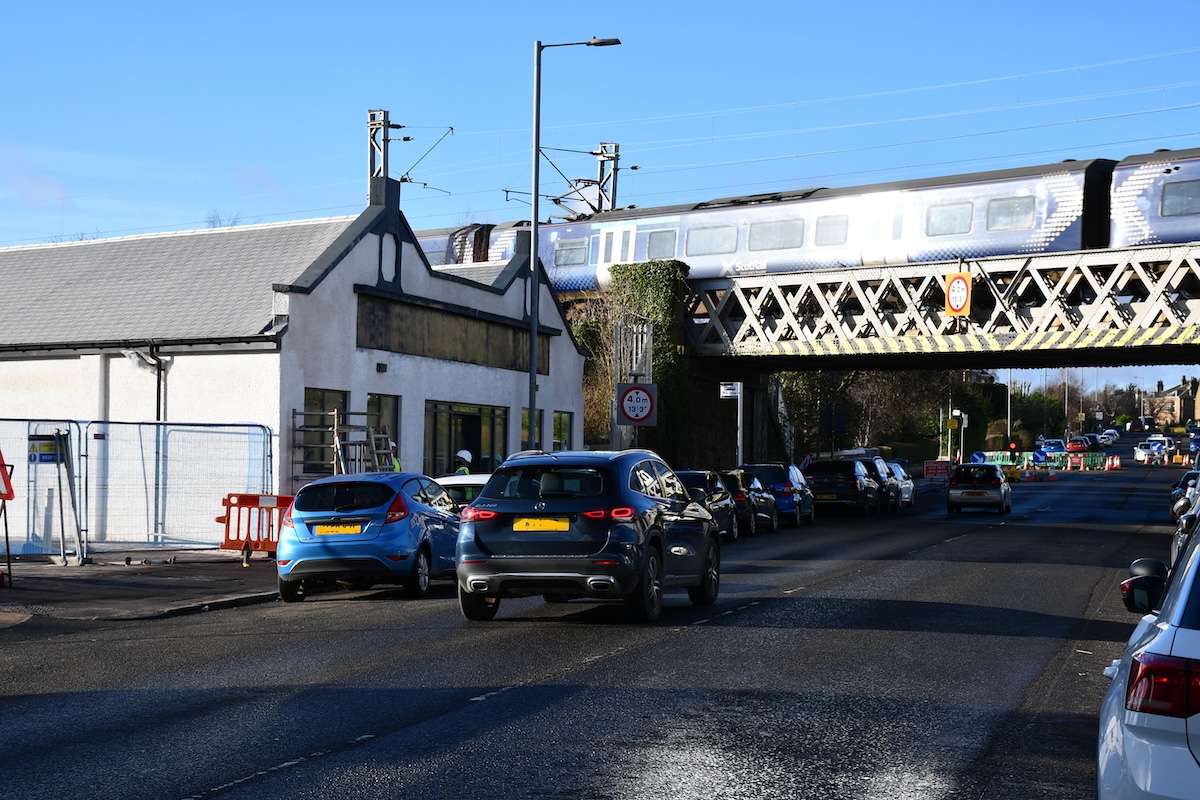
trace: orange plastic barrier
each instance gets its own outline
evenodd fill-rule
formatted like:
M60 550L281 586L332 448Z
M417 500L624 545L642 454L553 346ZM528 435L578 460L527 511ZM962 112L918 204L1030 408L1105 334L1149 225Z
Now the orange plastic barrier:
M225 527L225 533L220 548L243 552L243 564L247 566L251 551L266 552L272 558L277 547L282 516L290 506L294 496L286 495L230 494L221 500L226 512L214 520Z

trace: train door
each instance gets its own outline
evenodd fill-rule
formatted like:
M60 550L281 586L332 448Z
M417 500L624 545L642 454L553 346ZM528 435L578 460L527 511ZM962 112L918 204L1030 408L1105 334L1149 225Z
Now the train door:
M616 226L603 228L600 233L600 244L598 256L598 266L606 269L615 264L631 263L635 260L634 249L636 226L632 224L625 224Z
M897 199L890 198L885 201L872 205L867 214L867 224L862 242L861 257L863 265L903 264L908 262L908 254L904 242L904 205Z

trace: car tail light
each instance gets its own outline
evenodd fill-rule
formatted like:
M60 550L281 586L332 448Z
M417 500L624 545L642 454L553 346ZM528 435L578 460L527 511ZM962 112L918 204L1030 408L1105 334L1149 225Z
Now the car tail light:
M385 524L387 524L402 520L408 516L409 512L406 502L402 493L398 493L389 507L385 519Z
M784 496L789 496L793 494L796 490L790 483L784 485L780 493Z
M611 518L615 521L626 522L631 521L636 515L635 510L631 507L617 507L610 509L601 509L583 512L583 516L591 519L602 520L607 518Z
M747 496L745 492L739 492L733 496L736 502L743 502L747 500Z
M950 486L957 486L958 484L958 479L953 477L951 477L948 482L949 487Z
M498 512L490 510L475 508L471 506L466 506L460 513L460 521L465 522L471 522L489 520L498 516Z
M294 526L292 515L292 510L294 503L289 504L281 520L281 527L286 528L293 528Z
M1200 662L1194 660L1148 653L1141 653L1133 657L1126 695L1126 709L1137 712L1172 717L1186 718L1200 712Z
M994 478L991 484L993 488L1000 488L1002 484L1002 480L998 478Z

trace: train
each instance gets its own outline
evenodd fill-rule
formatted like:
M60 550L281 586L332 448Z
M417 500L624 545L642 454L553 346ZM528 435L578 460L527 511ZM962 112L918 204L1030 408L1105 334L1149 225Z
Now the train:
M579 219L539 223L539 255L554 291L567 295L605 289L611 265L673 258L689 265L689 279L698 279L1022 255L1200 242L1200 148L1133 155L1122 159L1069 160L1053 164L850 187L805 189L725 198L690 204L604 211ZM417 239L432 267L510 261L516 253L518 234L529 225L527 221L465 226L417 232Z

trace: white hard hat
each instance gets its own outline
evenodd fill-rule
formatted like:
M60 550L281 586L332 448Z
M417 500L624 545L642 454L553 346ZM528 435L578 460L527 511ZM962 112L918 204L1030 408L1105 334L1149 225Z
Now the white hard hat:
M469 464L473 460L470 452L464 449L459 451L454 455L458 458L464 461Z

